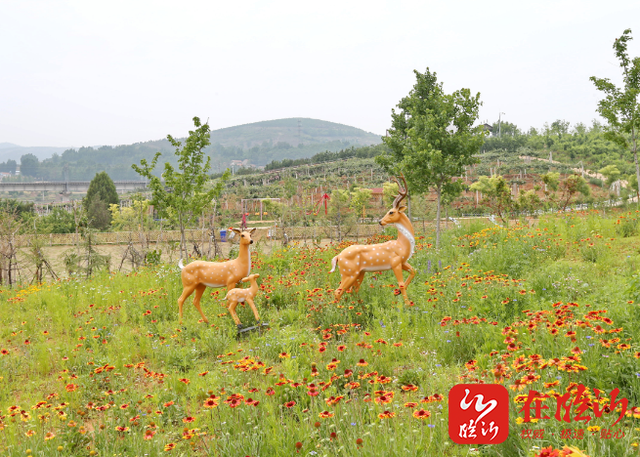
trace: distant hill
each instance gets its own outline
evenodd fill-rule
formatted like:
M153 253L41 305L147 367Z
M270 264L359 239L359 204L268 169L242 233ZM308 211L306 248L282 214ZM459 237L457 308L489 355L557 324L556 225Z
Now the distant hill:
M15 144L3 142L5 143L0 143L0 163L10 159L14 160L18 162L23 155L28 154L33 154L41 160L51 157L55 153L61 153L68 148L62 147L23 147Z
M298 146L299 144L322 143L337 141L348 142L352 145L371 145L381 143L380 136L357 128L341 124L309 118L290 118L284 119L265 121L247 124L211 131L211 143L250 149L255 146L259 146L266 142L274 143L285 142L293 146Z
M211 131L211 144L205 151L212 158L212 173L226 169L233 160L242 160L254 165L263 166L272 161L303 159L325 151L336 152L351 147L374 145L381 143L381 137L357 128L327 121L305 118L292 118L253 123ZM32 153L42 160L43 156L34 151L47 149L51 151L38 166L30 167L30 175L36 179L61 180L68 176L68 180L90 180L97 172L105 171L115 180L138 179L138 175L132 170L131 165L143 159L151 159L157 151L162 153L160 162L168 161L175 165L174 149L167 140L156 140L128 145L92 147L84 147L76 149L52 148L24 148L8 143L0 143L0 169L7 158L19 162L22 155Z

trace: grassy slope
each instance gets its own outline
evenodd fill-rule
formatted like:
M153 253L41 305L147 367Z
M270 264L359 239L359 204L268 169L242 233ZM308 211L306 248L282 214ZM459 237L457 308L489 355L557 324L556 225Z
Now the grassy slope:
M407 309L394 294L395 284L392 273L368 274L360 293L334 305L328 296L339 278L327 275L329 260L341 247L335 246L322 250L291 247L268 258L255 251L254 266L264 287L256 302L264 320L271 323L271 331L236 339L233 322L219 305L219 292L208 289L203 305L212 327L202 324L189 299L184 327L178 326L176 300L182 289L175 267L159 267L128 275L105 275L89 281L74 280L0 293L0 347L9 353L0 356L0 409L4 415L0 455L24 455L27 448L35 455L88 455L92 450L101 455L157 455L174 442L173 455L297 455L296 442L301 444L300 455L469 455L470 447L454 445L447 437L447 401L436 398L458 382L501 382L512 388L511 399L530 390L564 392L571 381L608 392L617 386L632 407L640 403L637 351L640 328L640 306L628 303L627 286L640 265L636 236L620 239L620 227L638 225L633 212L624 219L592 213L545 219L534 230L516 226L508 231L475 223L446 233L441 252L436 254L428 238L421 238L411 263L419 272L408 293L416 305ZM637 456L638 422L625 417L614 429L624 428L625 438L606 440L585 430L589 426L610 427L618 414L607 414L586 424L544 420L537 424L516 424L521 405L511 404L510 438L501 445L480 447L479 454L495 456L525 456L536 446L574 444L593 456ZM584 429L584 440L560 440L562 429ZM545 439L521 439L520 430L545 428ZM256 407L243 402L234 408L232 393L260 401ZM394 394L388 403L371 401L380 390ZM530 357L537 353L545 360L561 359L543 368ZM432 413L425 421L413 417L411 412L422 409ZM244 323L253 322L249 308L239 312ZM219 406L208 410L203 404L213 395ZM598 340L621 338L606 348ZM378 418L385 410L396 414L392 419ZM515 387L528 374L532 384ZM613 322L584 317L591 312ZM547 400L551 415L555 412L555 400ZM571 365L586 368L573 374ZM325 400L342 397L334 406ZM616 348L620 344L631 344L631 349ZM594 332L598 324L608 333Z

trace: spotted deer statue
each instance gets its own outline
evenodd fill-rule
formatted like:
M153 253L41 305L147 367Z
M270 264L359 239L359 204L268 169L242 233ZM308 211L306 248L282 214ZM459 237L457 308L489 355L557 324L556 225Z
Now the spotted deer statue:
M379 222L381 226L394 225L398 231L398 239L383 243L371 245L353 245L345 249L332 259L332 273L338 266L341 277L341 283L334 293L335 298L338 302L346 290L352 289L357 292L364 278L366 272L393 270L406 305L410 305L406 289L416 274L416 270L407 262L414 253L415 245L414 230L409 219L405 214L406 206L402 201L407 197L407 186L405 178L401 176L400 178L404 184L404 190L397 178L393 178L399 187L398 194L395 198L392 207ZM410 272L407 281L403 277L403 270Z
M248 303L252 310L257 323L260 324L260 317L254 302L253 300L258 292L258 288L257 279L260 275L256 273L242 279L241 282L250 282L250 287L246 289L239 288L235 288L229 291L223 300L227 301L229 311L239 331L242 327L242 324L235 311L238 303Z
M226 287L228 292L236 286L236 284L251 274L251 255L249 247L253 242L251 237L257 228L244 231L232 229L234 233L239 234L239 253L236 259L223 262L216 262L196 261L184 266L181 259L179 263L183 287L183 291L178 300L180 320L182 324L184 301L195 291L194 305L201 315L204 322L209 323L201 308L200 301L202 295L207 287L217 288Z

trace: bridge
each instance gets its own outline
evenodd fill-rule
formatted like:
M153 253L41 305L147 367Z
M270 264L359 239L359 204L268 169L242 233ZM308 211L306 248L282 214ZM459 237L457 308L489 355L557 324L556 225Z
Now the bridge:
M36 192L49 191L63 193L79 192L86 193L89 187L90 181L41 181L39 182L0 182L0 192L8 192L12 191L25 192ZM147 189L148 181L114 181L115 186L118 193L132 192L138 190Z

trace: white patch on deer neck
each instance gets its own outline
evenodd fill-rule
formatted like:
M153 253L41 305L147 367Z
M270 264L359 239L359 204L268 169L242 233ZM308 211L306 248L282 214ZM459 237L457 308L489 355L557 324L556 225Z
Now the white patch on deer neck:
M399 232L403 235L409 240L410 244L410 250L409 257L405 260L407 261L411 258L414 253L415 243L415 239L414 237L408 229L401 224L400 223L396 223L393 225L395 225Z
M248 253L248 271L246 276L249 276L251 273L252 262L251 255L251 251L248 247L247 251Z

